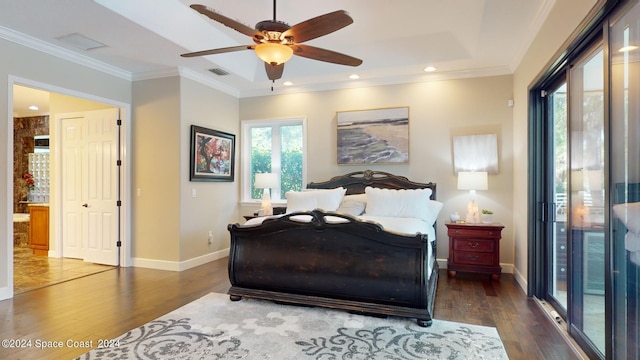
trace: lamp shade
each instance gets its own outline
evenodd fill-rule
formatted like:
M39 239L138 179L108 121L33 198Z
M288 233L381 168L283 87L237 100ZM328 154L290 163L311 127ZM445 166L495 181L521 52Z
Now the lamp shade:
M458 190L488 190L488 176L487 172L477 172L459 171L458 174L458 182L457 186Z
M268 64L277 65L284 63L290 59L293 54L293 50L291 47L277 43L271 43L268 42L264 43L258 44L255 48L256 53L259 58Z
M254 184L255 188L269 189L277 187L278 183L278 177L276 173L259 173L255 175L255 179Z

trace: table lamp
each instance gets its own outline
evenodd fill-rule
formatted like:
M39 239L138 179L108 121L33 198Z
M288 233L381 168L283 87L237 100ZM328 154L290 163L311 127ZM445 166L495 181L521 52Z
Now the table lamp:
M261 204L261 208L265 216L273 215L273 210L270 198L270 189L277 187L278 183L278 175L275 173L259 173L255 175L254 187L258 189L261 188L263 189L263 195Z
M476 198L476 190L488 190L488 176L487 172L480 171L476 172L472 171L458 171L458 182L457 186L458 190L469 190L470 194L470 199L467 208L466 223L480 223L480 218Z

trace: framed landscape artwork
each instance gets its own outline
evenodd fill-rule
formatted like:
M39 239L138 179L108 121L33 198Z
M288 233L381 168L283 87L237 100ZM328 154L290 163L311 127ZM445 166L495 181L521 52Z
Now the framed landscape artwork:
M192 124L191 129L190 168L190 181L234 181L234 167L235 135L198 126Z
M409 107L404 107L338 112L337 117L337 161L339 165L380 164L403 164L409 162Z

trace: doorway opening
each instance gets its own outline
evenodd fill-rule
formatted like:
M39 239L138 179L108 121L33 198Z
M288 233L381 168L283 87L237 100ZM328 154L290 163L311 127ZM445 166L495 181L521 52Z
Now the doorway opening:
M13 148L14 177L13 188L14 200L13 253L7 256L13 258L13 262L9 261L9 274L13 274L14 294L113 269L117 266L127 266L130 253L126 239L126 203L121 200L126 193L127 177L119 154L124 154L127 142L125 129L114 124L123 124L128 112L128 106L84 94L71 94L63 89L57 89L41 84L35 85L16 80L13 84L13 96L8 100L13 106L12 126L14 135ZM84 248L74 254L70 251L63 251L69 235L63 231L71 227L80 228L80 234L89 234L86 228L95 227L95 223L78 223L77 218L62 215L69 208L63 205L63 195L69 192L60 185L68 182L70 158L63 161L61 147L70 142L60 130L61 118L74 117L80 125L87 116L88 128L93 129L98 121L88 115L102 112L114 114L113 125L111 151L107 160L97 171L95 153L85 158L85 162L71 165L84 167L84 171L93 171L88 177L106 182L112 191L113 204L110 208L110 221L99 241L108 245L112 253L106 262L95 256L96 241L85 239ZM38 103L39 110L22 111L25 106L30 106L30 99ZM100 204L92 203L92 209L86 208L90 215ZM87 184L80 185L75 178L78 189L87 189ZM66 162L66 169L60 166ZM92 251L93 255L83 255ZM84 215L85 220L91 216Z

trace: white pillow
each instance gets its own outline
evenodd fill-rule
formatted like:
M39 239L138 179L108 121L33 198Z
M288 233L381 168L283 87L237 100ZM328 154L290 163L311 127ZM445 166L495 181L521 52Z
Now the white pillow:
M317 200L315 196L310 192L301 192L289 191L284 194L287 200L287 205L286 212L289 213L297 211L309 211L317 208Z
M316 209L321 209L325 211L336 211L340 205L347 189L340 187L342 188L330 189L322 189L298 192L290 191L285 194L287 201L287 213L298 211L310 211Z
M431 225L435 223L440 212L443 207L444 204L441 202L433 200L429 200L429 213L427 216L424 221Z
M373 216L400 217L411 217L420 219L428 222L434 218L430 209L430 197L432 193L432 189L407 189L397 190L366 187L365 191L367 198L366 214ZM434 220L429 223L432 224Z
M628 230L633 233L640 238L640 202L634 202L632 203L627 203L614 205L613 208L614 215L620 219Z

